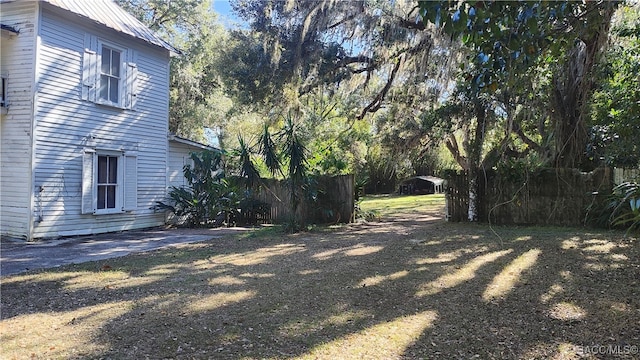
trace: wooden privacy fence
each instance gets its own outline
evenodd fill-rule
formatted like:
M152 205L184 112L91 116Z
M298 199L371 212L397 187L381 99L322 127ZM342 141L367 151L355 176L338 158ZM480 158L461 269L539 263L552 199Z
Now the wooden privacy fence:
M640 179L640 169L615 168L614 167L613 172L614 183L617 185L623 183L621 182L636 180Z
M479 221L495 224L530 224L576 226L588 223L588 209L593 208L602 203L611 192L613 185L612 169L600 168L586 174L575 169L542 169L532 173L514 173L498 175L496 171L480 171L477 178L478 184L477 205ZM467 221L469 202L469 172L451 172L446 176L447 184L446 198L447 202L447 216L449 221Z
M314 198L302 196L297 213L297 218L305 223L344 223L353 221L354 212L355 196L354 175L341 175L339 176L319 176L313 178L311 188ZM281 180L267 179L265 181L266 189L263 185L255 194L256 199L271 205L270 214L271 221L275 223L286 222L292 218L290 202L291 190L286 181Z

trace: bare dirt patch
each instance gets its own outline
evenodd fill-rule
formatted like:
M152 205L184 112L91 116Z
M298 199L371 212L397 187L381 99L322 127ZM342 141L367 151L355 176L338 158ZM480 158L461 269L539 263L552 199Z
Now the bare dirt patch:
M503 238L499 240L487 226L444 223L441 202L380 215L382 222L361 223L290 235L271 230L226 237L171 249L1 278L0 353L3 359L46 358L181 359L204 358L256 359L263 358L428 359L639 358L640 335L640 283L640 248L637 239L625 238L622 233L579 229L502 227L494 229Z

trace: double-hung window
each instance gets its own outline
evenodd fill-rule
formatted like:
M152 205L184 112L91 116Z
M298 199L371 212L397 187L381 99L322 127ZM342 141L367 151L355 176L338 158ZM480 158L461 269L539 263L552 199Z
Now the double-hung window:
M97 210L116 209L120 202L119 181L119 176L118 165L119 156L107 155L98 155L97 158L98 162L97 171Z
M101 49L100 85L99 83L99 97L101 101L111 104L120 105L120 88L121 80L120 76L121 72L121 57L122 51L117 50L102 44Z
M88 33L85 37L85 46L83 58L82 79L82 99L100 104L123 109L135 109L138 93L137 80L138 82L137 53L133 50L100 39Z
M137 154L115 150L85 149L83 155L82 186L82 213L95 215L119 213L137 209Z

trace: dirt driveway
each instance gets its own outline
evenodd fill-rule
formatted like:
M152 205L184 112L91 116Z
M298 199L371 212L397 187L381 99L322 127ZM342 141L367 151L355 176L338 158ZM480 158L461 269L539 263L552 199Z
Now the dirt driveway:
M249 231L253 229L242 227L231 228L197 229L169 229L159 228L65 238L61 239L30 242L2 239L0 243L0 276L16 274L31 270L58 267L64 265L116 258L139 252L154 250L168 247L220 238L224 236ZM350 225L357 229L384 229L384 232L393 232L399 235L408 235L417 227L423 225L427 222L438 222L443 221L443 211L439 210L427 212L412 213L405 210L389 215L385 215L383 221L370 223L365 226L356 224Z
M0 276L15 274L30 270L56 267L69 264L73 264L119 257L133 253L152 250L189 243L199 242L222 237L231 234L246 231L251 229L238 227L237 228L199 229L165 229L159 228L68 238L35 242L13 241L2 239L0 246Z
M439 211L416 211L413 207L377 222L350 224L291 235L278 232L247 233L112 259L107 270L102 261L68 266L59 269L3 277L1 285L0 352L7 358L34 358L193 359L408 359L638 359L640 343L640 301L637 295L640 276L640 247L637 239L626 237L621 232L571 228L531 227L489 227L485 225L446 223Z

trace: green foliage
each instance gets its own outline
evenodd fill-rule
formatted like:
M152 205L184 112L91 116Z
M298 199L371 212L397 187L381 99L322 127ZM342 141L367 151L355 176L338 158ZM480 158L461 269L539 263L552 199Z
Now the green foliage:
M212 127L223 120L225 115L230 109L230 100L226 95L219 75L224 67L224 62L221 58L221 52L228 44L226 33L217 22L215 13L211 11L211 0L117 0L118 3L170 43L183 52L178 56L173 56L170 61L169 130L181 136L199 141L205 141L203 127Z
M193 227L204 227L220 225L224 223L230 225L237 217L240 199L237 190L226 181L224 172L222 168L222 151L204 151L190 154L193 165L184 165L183 173L188 185L180 188L173 186L169 192L169 201L156 203L159 209L172 211L179 218L184 217L187 225Z
M591 106L592 116L588 153L590 160L596 164L604 164L617 167L634 168L640 165L640 115L640 79L638 75L640 71L640 37L632 31L640 26L640 15L632 9L622 8L622 22L614 25L613 35L617 38L615 44L609 48L597 73L600 86L596 89Z
M366 179L364 187L365 193L375 194L386 193L391 193L395 191L397 182L401 176L398 176L398 172L400 163L395 155L382 146L379 145L370 147L366 157L366 164L361 174L359 174L359 179Z
M282 174L280 154L277 152L277 148L272 138L268 125L265 123L263 128L263 132L260 138L260 146L259 150L262 157L267 168L273 177L279 173Z
M290 114L284 120L283 127L272 136L268 124L264 124L258 146L263 163L272 175L280 174L285 176L291 190L290 203L292 216L292 228L296 228L295 224L299 224L301 220L296 218L297 210L304 196L308 181L308 173L307 150L305 145L306 137L299 124L294 121L294 116ZM240 147L234 153L239 159L241 176L245 179L248 190L260 181L260 177L252 155L255 147L246 143L243 138L239 137Z
M380 211L376 209L372 209L366 210L362 208L362 200L358 200L354 205L355 219L368 222L380 221L381 217Z
M288 178L296 183L300 183L306 178L307 172L307 150L304 144L303 136L304 136L299 125L295 123L293 117L290 116L286 118L284 127L279 133L278 138L282 145L282 156L287 160Z
M250 188L247 188L248 179L244 177L241 183L225 177L222 164L223 152L206 150L190 154L193 165L184 165L183 173L188 185L184 187L172 187L169 192L169 202L157 202L157 208L170 211L178 217L185 220L185 225L191 227L202 227L219 226L225 224L229 226L239 223L248 224L255 224L259 221L267 221L270 213L270 205L254 198ZM249 158L250 152L246 147L244 153L240 151L235 154ZM248 160L248 173L251 173L252 165ZM258 182L259 176L251 181ZM238 185L246 188L243 192ZM252 176L258 176L255 172Z
M593 91L593 67L606 43L612 16L621 1L593 1L589 2L536 0L532 1L420 1L422 17L454 38L459 39L470 49L466 64L461 65L464 81L459 83L472 93L505 93L505 104L510 105L510 98L519 95L513 91L522 88L523 80L529 77L532 69L554 63L552 85L548 96L552 110L549 114L554 126L554 139L552 159L556 167L585 167L585 151L587 140L588 103ZM519 123L515 129L511 117L506 128L526 140L518 130L523 128ZM525 141L542 153L548 151L530 141ZM543 129L540 133L544 139L547 131ZM513 109L506 107L507 114Z
M235 88L236 95L243 103L273 106L295 102L298 96L322 84L340 82L350 75L340 63L341 59L348 58L347 51L336 41L327 28L335 19L329 11L317 11L318 6L327 6L357 12L351 4L344 3L324 4L314 0L298 1L295 6L283 1L256 0L231 2L236 14L250 25L251 31L236 31L231 36L242 46L234 48L229 54L232 66L228 69L232 78L248 80L238 82Z
M475 90L496 91L510 76L525 73L544 56L558 56L567 45L571 45L572 39L579 37L592 25L587 20L590 12L597 12L603 4L596 2L589 4L572 1L456 1L446 0L442 1L419 1L422 17L454 38L460 38L462 42L472 50L467 59L472 68L462 68L468 83Z
M278 103L287 78L285 74L288 70L273 67L269 54L265 52L263 43L256 34L242 31L234 31L229 33L224 47L220 48L217 55L219 59L217 71L221 80L225 85L226 90L236 103L254 110Z
M333 93L319 90L301 97L301 102L303 113L300 120L307 139L306 146L308 150L308 171L316 175L340 175L357 173L363 165L367 146L371 141L371 128L369 122L365 120L358 120L355 115L355 105L353 96L342 92Z
M116 2L154 31L164 36L173 37L178 36L179 32L193 31L199 29L201 24L202 19L195 16L203 12L203 6L210 6L209 1L195 0L174 0L170 1L164 0L116 0Z
M251 189L258 183L260 179L260 175L256 167L252 158L252 150L249 144L248 145L241 135L238 135L239 148L234 152L234 156L235 154L239 160L240 166L240 175L245 181L245 189Z
M295 123L292 116L288 116L285 121L285 126L279 133L278 138L282 145L282 156L287 162L287 178L290 188L290 198L291 212L293 216L293 224L304 219L297 219L297 211L305 190L305 186L307 182L307 151L300 127Z
M609 214L608 221L613 226L618 226L627 228L627 232L640 230L640 184L636 182L625 182L615 187L605 210Z

